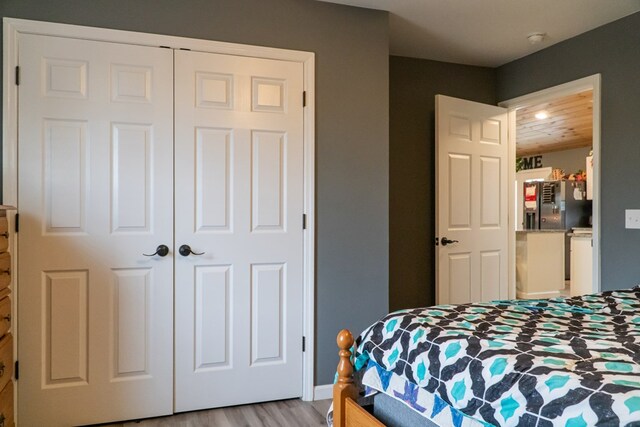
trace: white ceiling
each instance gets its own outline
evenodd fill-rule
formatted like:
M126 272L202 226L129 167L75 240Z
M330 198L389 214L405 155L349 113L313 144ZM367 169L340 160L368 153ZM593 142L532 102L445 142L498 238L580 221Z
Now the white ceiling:
M395 55L422 58L448 62L496 67L587 31L636 12L640 10L640 0L319 0L335 3L390 11L390 54ZM548 35L542 43L532 46L525 37L532 32L544 32Z

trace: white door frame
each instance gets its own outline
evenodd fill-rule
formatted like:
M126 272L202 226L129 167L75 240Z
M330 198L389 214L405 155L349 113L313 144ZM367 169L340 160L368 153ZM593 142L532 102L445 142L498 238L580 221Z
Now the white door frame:
M515 299L515 227L512 208L515 202L515 167L516 129L516 110L527 106L550 101L556 98L572 95L587 90L593 90L593 106L592 110L593 130L592 140L594 164L593 183L593 210L592 214L593 234L593 292L601 292L601 260L600 251L601 211L600 188L601 170L600 166L601 156L601 74L595 74L580 79L555 86L501 102L497 105L508 108L509 112L509 191L510 230L509 243L509 282L510 296L512 291Z
M147 46L189 49L195 51L298 62L303 64L304 81L303 86L306 93L306 106L303 111L304 141L304 204L303 211L306 215L306 228L304 232L303 321L303 329L307 344L307 350L303 354L303 381L302 400L313 400L314 383L315 275L315 93L315 54L311 52L299 51L170 36L55 23L9 18L3 18L3 71L4 75L3 84L3 203L16 206L19 213L18 186L18 92L15 69L18 64L18 34L34 34ZM12 271L16 272L17 253L15 245ZM16 301L17 290L14 285L13 294ZM18 279L14 272L14 284L18 283ZM14 310L18 305L14 300ZM17 319L17 310L13 318ZM14 334L17 329L14 323Z

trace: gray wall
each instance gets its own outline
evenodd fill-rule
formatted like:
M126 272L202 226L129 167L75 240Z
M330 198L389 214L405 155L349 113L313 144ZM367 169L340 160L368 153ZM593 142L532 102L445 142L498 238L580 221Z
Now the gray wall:
M446 63L419 59L390 56L390 145L389 164L390 198L389 203L390 241L390 278L389 301L391 310L430 305L435 302L435 254L434 250L435 212L435 94L441 94L495 105L496 77L494 69Z
M332 383L337 361L336 334L343 326L359 332L388 311L388 93L388 13L307 0L90 0L0 0L0 12L2 16L85 25L311 51L316 52L317 204L316 384Z
M591 147L583 147L574 149L533 154L529 154L523 157L531 157L541 155L542 166L543 168L548 167L563 169L567 175L576 172L579 170L585 171L586 167L586 158L591 150Z
M602 75L601 156L601 268L603 289L617 289L632 286L640 282L640 264L637 259L640 246L640 230L624 230L624 208L640 208L640 186L634 184L638 178L638 164L640 160L640 119L640 80L638 76L640 65L640 13L637 13L500 67L497 71L498 81L498 100L505 100L598 73Z

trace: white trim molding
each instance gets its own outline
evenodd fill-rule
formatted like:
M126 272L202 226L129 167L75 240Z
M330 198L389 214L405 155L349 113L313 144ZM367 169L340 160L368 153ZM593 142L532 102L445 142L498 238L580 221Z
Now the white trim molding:
M601 288L601 266L600 243L601 221L601 144L601 74L593 75L501 102L499 106L508 108L510 129L509 135L510 155L509 161L510 179L510 194L514 195L515 169L515 155L516 137L515 133L516 115L516 110L528 106L543 103L558 98L589 90L593 90L593 107L592 111L593 129L593 141L592 139L594 165L592 217L593 231L593 292L599 292ZM515 254L515 227L510 227L510 257ZM515 264L510 275L510 289L515 289Z
M303 385L301 393L303 400L311 401L314 397L315 332L315 172L315 53L309 52L265 47L153 34L10 18L3 18L3 58L4 62L3 99L3 203L19 207L18 192L18 165L17 161L18 137L18 87L15 83L15 69L19 65L18 52L18 39L20 34L32 34L72 38L134 45L188 49L194 51L290 61L301 63L303 67L306 102L303 113L304 139L304 210L307 226L304 235L303 331L306 341L306 350L303 354Z
M306 105L304 111L304 210L306 217L306 228L304 232L304 262L303 323L303 330L306 348L303 357L303 389L302 400L309 401L313 400L315 363L315 238L316 234L315 221L315 94L315 55L311 54L303 61L304 73L304 89L306 93Z
M508 293L509 299L517 299L516 284L516 235L515 231L517 227L516 223L517 217L513 211L513 207L516 202L515 184L516 178L515 164L516 152L515 136L516 134L516 116L515 111L508 110L507 116L508 126L508 135L507 139L508 143L507 163L508 171L507 175L508 179L508 213L507 215L509 227L508 232Z
M321 400L332 399L333 393L333 384L325 384L327 385L323 385L315 386L314 391L314 399L312 400Z
M543 299L560 297L561 293L558 291L550 291L548 292L535 292L531 293L521 292L516 292L516 299Z

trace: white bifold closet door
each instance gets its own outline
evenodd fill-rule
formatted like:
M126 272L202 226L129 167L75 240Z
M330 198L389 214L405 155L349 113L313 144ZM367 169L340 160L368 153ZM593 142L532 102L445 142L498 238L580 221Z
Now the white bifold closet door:
M68 426L157 416L179 411L296 397L302 393L303 170L303 69L300 63L44 36L19 35L19 57L22 79L19 89L19 299L19 418L22 426ZM168 254L151 256L159 245L167 245Z
M184 51L176 51L175 227L176 251L184 244L200 255L183 256L176 252L175 399L176 411L181 411L301 396L302 387L303 167L303 68L299 63Z
M70 426L172 413L173 362L173 257L146 257L160 244L173 247L173 55L172 50L32 35L20 35L19 56L22 80L19 89L19 285L19 419L22 426Z

